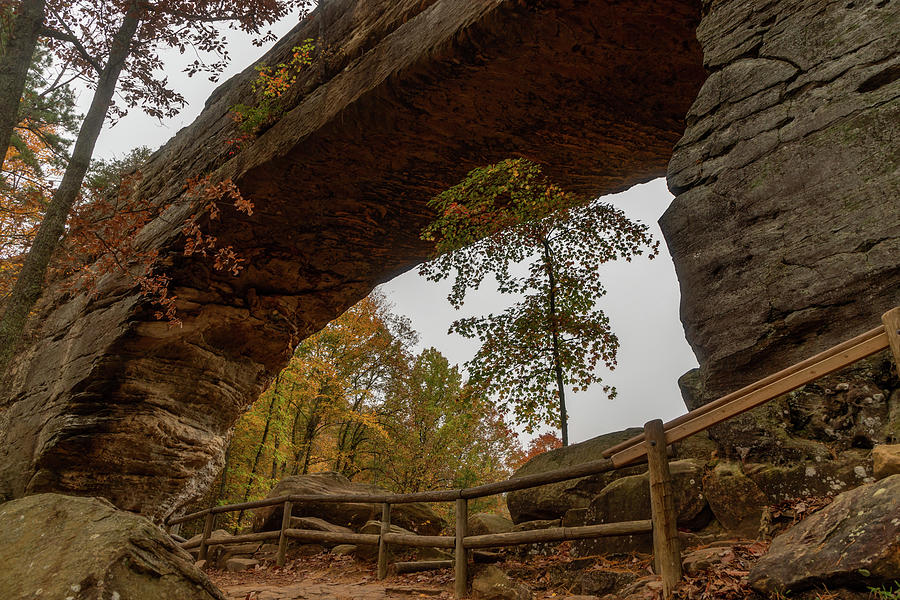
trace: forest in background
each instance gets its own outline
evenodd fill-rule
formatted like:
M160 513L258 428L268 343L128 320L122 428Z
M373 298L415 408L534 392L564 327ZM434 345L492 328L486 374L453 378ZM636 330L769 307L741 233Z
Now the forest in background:
M393 314L385 297L376 291L297 347L290 362L236 425L225 459L225 468L200 505L237 503L262 498L285 476L330 471L341 473L353 481L371 483L397 493L470 486L504 479L534 454L559 445L559 439L551 434L538 437L524 450L516 434L488 396L465 380L461 372L433 347L416 352L417 336L405 318ZM235 530L249 525L249 515L228 514L221 526ZM473 510L506 510L502 497L478 501ZM435 510L449 510L448 506L434 505Z

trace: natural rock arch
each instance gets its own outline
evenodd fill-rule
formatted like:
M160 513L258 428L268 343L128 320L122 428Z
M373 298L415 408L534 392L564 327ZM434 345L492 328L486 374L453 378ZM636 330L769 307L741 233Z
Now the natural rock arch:
M683 317L710 394L832 341L897 301L899 271L889 252L867 271L858 269L843 288L831 283L828 305L817 305L814 290L794 289L792 310L774 326L754 306L791 292L792 274L774 274L764 290L747 286L772 266L771 252L741 254L742 247L815 248L814 240L792 246L758 233L805 212L791 204L791 178L811 176L823 147L836 171L822 176L815 199L823 206L839 206L848 183L841 179L868 157L865 197L839 220L850 221L874 210L880 221L838 237L837 247L897 249L900 225L889 199L900 197L889 121L898 111L898 84L889 77L899 58L890 34L897 3L754 2L727 0L703 4L693 1L620 3L609 0L331 0L278 44L262 61L277 63L300 41L313 36L325 55L298 85L283 118L233 158L224 141L234 133L227 109L248 95L252 68L217 89L199 118L152 157L139 193L172 209L144 230L137 243L161 249L160 263L172 277L184 326L177 330L157 321L126 278L107 277L94 298L50 291L41 302L32 341L14 368L0 417L0 493L10 497L47 490L106 496L120 507L163 516L203 489L217 472L230 425L287 359L291 347L379 284L422 260L429 252L417 234L428 218L425 200L457 181L472 167L520 154L541 162L558 182L584 194L603 195L661 175L672 157L668 182L679 195L663 222L684 291ZM182 256L178 224L194 210L183 194L186 178L206 174L232 178L257 207L251 219L226 212L214 233L252 261L236 279L213 271L208 262ZM843 107L834 117L801 127L804 114L836 103ZM857 25L839 41L809 16L822 11L822 26ZM769 201L760 205L753 178L760 177ZM824 316L838 325L827 330L814 326ZM753 128L745 121L758 113L765 123ZM880 142L864 138L881 131Z

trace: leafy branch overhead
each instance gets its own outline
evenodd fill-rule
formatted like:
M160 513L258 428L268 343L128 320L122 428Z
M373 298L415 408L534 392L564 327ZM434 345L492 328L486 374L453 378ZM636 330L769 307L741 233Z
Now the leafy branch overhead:
M290 60L286 63L280 63L274 66L256 66L258 75L252 84L251 90L257 95L257 103L250 105L241 103L230 107L232 117L239 129L244 135L228 142L232 145L238 145L248 137L255 136L264 128L279 118L284 113L284 107L281 102L281 98L296 82L299 72L312 63L315 45L312 39L307 39L300 45L293 47Z
M658 252L658 243L652 240L647 226L630 220L623 212L603 202L587 202L550 181L538 165L523 159L513 159L472 171L462 182L430 201L438 216L423 232L423 238L435 243L437 254L419 272L434 282L453 277L453 285L448 298L455 308L461 307L469 290L477 289L488 275L495 277L499 291L522 298L500 314L459 319L452 324L451 331L482 341L482 347L468 366L472 380L494 393L504 409L512 409L518 423L531 433L545 423L559 425L564 445L568 442L564 387L569 386L576 392L602 380L596 370L600 363L614 369L619 342L604 312L594 305L606 292L598 271L604 263L621 258L627 261L646 252L653 258ZM611 398L616 390L605 388Z

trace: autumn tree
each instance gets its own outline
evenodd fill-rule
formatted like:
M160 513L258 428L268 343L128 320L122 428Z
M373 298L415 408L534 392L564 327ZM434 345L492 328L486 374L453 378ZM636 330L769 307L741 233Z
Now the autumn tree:
M16 127L20 122L20 104L27 82L27 77L43 26L45 7L45 0L0 0L0 142L4 151L0 154L0 161L5 162L8 147Z
M238 423L228 450L226 467L217 486L219 503L240 502L265 495L283 476L328 471L340 472L353 480L375 483L398 493L440 487L461 487L505 478L519 455L517 438L494 406L463 380L460 370L433 348L416 354L412 350L416 337L406 320L393 314L385 298L376 291L299 345L289 364ZM229 524L239 529L240 519Z
M399 373L386 400L388 418L384 419L383 431L384 439L372 438L372 471L377 480L391 489L403 493L454 487L461 488L488 481L503 480L511 474L510 467L518 453L518 438L503 420L492 403L465 382L459 368L434 348L428 348L413 358L405 372Z
M79 74L94 90L90 106L82 122L67 168L48 206L6 305L0 325L0 371L5 368L24 329L28 314L41 292L50 260L64 231L68 216L79 195L98 138L108 115L122 116L129 108L140 108L152 116L164 117L175 115L184 103L183 97L167 86L167 80L159 74L161 68L160 49L166 47L195 51L217 57L208 64L198 59L188 68L191 73L203 70L218 71L228 60L223 34L213 23L228 22L233 27L259 35L262 28L296 9L309 10L310 0L236 0L228 3L217 0L83 0L79 1L47 0L41 7L43 11L41 33L45 35L58 60ZM113 101L117 90L121 101ZM14 102L18 106L20 94L16 94ZM2 111L13 110L7 104Z
M557 449L563 446L562 441L557 435L551 432L545 432L532 439L521 455L516 465L517 468L522 466L537 456L551 450Z
M438 216L422 236L436 243L437 257L422 266L421 273L435 282L454 276L449 301L459 309L469 289L476 289L489 274L495 276L499 291L522 298L500 314L460 319L453 323L450 330L483 343L476 355L467 365L472 380L497 396L503 409L511 409L518 423L531 433L542 424L557 424L564 445L568 445L568 435L565 386L570 385L575 392L601 380L596 366L614 367L618 342L607 317L595 304L606 292L598 273L602 264L621 258L627 260L648 250L653 258L659 245L651 240L647 226L629 220L622 211L602 202L588 202L548 181L538 165L520 158L473 170L462 182L430 201ZM616 392L606 385L605 392L611 396Z
M28 74L19 112L19 121L13 131L0 174L0 305L2 305L17 277L25 253L30 246L51 197L54 184L65 167L67 159L68 135L75 129L74 98L72 90L57 77L49 78L51 71L51 58L46 50L39 47L35 54Z

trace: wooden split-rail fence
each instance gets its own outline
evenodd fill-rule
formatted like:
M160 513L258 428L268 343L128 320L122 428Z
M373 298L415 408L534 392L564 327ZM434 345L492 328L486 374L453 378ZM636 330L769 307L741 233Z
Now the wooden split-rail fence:
M475 549L524 544L555 542L613 536L652 533L655 570L662 578L664 598L670 598L683 573L672 484L667 450L668 446L887 348L891 348L895 362L900 372L900 306L884 314L880 326L690 412L665 424L658 420L647 423L642 434L604 451L600 459L557 470L464 489L439 490L405 494L292 495L244 503L214 507L169 520L166 525L174 526L194 519L205 518L204 529L199 541L181 543L184 549L199 548L199 559L206 559L209 546L271 540L278 540L277 565L284 566L288 540L378 546L377 576L381 579L387 577L390 545L454 549L455 593L458 598L467 595L468 554ZM645 460L648 464L651 504L651 520L646 520L467 536L468 500L520 490L620 469ZM382 504L381 534L340 533L290 528L293 505L305 502L357 502ZM456 527L454 536L423 536L390 532L391 506L414 502L456 502ZM225 538L211 538L216 516L223 513L283 504L283 516L280 530L232 536ZM442 561L433 561L422 567L451 566Z

